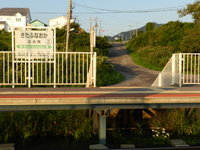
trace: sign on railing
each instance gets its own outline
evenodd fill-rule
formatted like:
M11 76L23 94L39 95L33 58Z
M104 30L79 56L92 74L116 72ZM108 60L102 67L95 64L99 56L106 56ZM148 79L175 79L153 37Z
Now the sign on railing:
M46 27L40 28L26 27L24 28L14 28L12 33L13 43L13 51L16 52L15 58L28 58L28 56L24 56L24 54L28 54L30 51L31 56L29 57L34 58L38 58L47 57L53 59L53 52L56 52L56 32L55 28Z
M46 86L51 85L55 87L59 85L85 85L88 87L93 85L95 88L96 84L96 53L92 52L56 52L56 33L55 28L46 27L40 28L27 27L25 28L14 28L12 32L12 52L0 52L0 85L12 85L13 88L17 85L28 85L28 87L41 85Z
M96 53L86 52L54 52L53 55L54 59L48 58L35 58L31 57L31 52L20 55L30 56L25 58L16 58L15 55L20 53L12 52L0 52L0 85L12 85L13 87L17 85L28 85L28 87L35 86L44 86L51 85L55 87L57 86L74 85L84 85L88 87L91 86L96 86Z

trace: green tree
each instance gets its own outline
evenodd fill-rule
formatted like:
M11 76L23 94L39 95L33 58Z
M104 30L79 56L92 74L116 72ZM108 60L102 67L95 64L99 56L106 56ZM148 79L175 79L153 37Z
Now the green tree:
M200 0L195 1L193 4L188 4L186 8L183 9L178 11L180 17L187 16L185 15L191 14L192 15L195 22L196 23L200 23Z
M151 22L148 22L146 25L146 31L151 31L155 28L155 24Z

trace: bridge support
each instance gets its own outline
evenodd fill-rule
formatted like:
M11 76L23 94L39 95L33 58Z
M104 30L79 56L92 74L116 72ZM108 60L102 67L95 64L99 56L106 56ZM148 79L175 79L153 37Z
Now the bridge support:
M98 112L99 118L99 143L102 144L106 144L106 119L109 115L110 114L110 110L96 110L97 114Z

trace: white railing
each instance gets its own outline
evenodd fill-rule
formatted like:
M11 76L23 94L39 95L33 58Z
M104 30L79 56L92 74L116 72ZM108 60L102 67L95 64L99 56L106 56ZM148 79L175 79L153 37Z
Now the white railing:
M182 62L182 75L181 73L182 79L182 83L185 84L200 84L200 54L198 53L191 53L187 54L183 53L181 57L183 61Z
M86 52L56 52L46 55L42 55L39 57L34 57L35 53L24 53L4 52L0 52L0 86L11 85L14 87L17 85L28 85L28 87L35 86L47 85L51 85L55 87L63 85L86 85L87 87L92 86L96 87L96 53Z
M182 85L187 84L200 84L200 54L196 53L181 53L177 54L174 54L157 78L152 85L152 86L156 86L160 87L165 86L169 86L177 84L181 87Z

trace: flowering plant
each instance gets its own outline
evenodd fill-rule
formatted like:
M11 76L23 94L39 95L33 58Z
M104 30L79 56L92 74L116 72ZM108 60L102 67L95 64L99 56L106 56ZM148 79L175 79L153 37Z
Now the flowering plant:
M161 128L157 127L157 128L152 129L152 134L153 138L158 138L165 139L169 139L170 135L170 133L166 132L165 128Z

